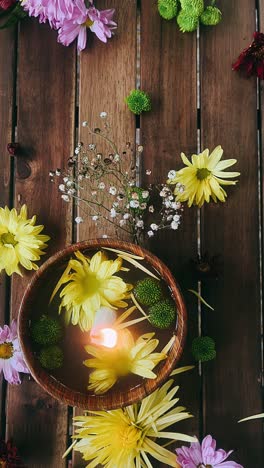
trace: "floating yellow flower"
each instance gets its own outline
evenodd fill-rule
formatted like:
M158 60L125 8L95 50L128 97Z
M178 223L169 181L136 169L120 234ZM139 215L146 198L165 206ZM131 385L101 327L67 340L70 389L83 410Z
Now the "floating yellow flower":
M169 451L157 443L159 438L189 442L197 442L196 438L180 433L163 431L168 427L182 420L192 417L188 412L184 412L185 408L175 406L179 400L175 395L179 387L170 388L174 380L170 380L139 403L124 408L110 411L95 411L89 416L82 416L74 418L75 424L78 428L74 437L76 439L65 455L73 448L82 453L83 459L89 462L87 468L94 468L102 464L105 468L137 468L144 467L153 468L148 456L153 457L166 465L178 467L175 454Z
M147 378L154 379L157 375L152 371L156 365L167 357L166 353L172 344L171 342L160 352L153 353L159 344L159 339L153 339L155 333L150 333L140 336L135 342L132 335L128 329L124 329L118 333L118 341L116 347L111 349L107 348L99 347L92 345L86 345L85 350L94 357L88 359L83 363L90 368L94 368L90 375L88 389L93 391L97 394L102 394L109 390L117 381L119 377L125 376L131 373Z
M183 202L188 201L189 208L193 204L201 207L205 202L209 202L211 196L215 203L219 200L224 203L227 195L221 185L235 185L237 181L224 180L234 177L238 177L241 173L237 172L224 172L225 169L233 165L237 162L235 159L229 159L224 161L220 161L223 154L222 146L217 146L210 155L208 149L197 155L192 155L192 163L188 160L184 153L181 154L182 161L187 166L178 171L174 174L174 170L169 173L169 178L167 182L170 184L176 184L175 193L176 197L176 201Z
M78 324L83 331L89 331L93 325L96 311L102 306L123 308L129 305L123 300L129 297L129 292L132 288L132 286L124 282L123 279L115 275L118 271L123 270L122 265L122 259L118 257L116 260L108 260L107 255L100 251L93 255L91 259L83 255L81 252L77 251L75 255L77 259L70 260L53 293L51 299L52 300L62 285L65 285L60 294L61 302L59 312L64 308L66 312L66 323L72 322L73 326Z
M47 247L46 242L51 238L40 234L44 227L43 225L35 226L36 220L36 216L34 216L30 219L27 219L27 209L26 205L22 205L19 215L16 209L9 210L8 207L0 208L0 272L4 269L9 276L16 272L22 276L20 265L29 270L37 270L38 266L34 262L40 260L40 256L44 254L43 250Z

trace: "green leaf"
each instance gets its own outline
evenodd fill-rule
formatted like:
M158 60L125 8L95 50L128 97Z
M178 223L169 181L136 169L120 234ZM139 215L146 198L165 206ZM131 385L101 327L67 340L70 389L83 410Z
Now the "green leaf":
M10 27L16 25L19 21L27 16L27 14L20 4L19 2L12 10L13 11L8 10L9 16L5 22L5 23L0 26L0 29L5 29Z
M195 295L204 305L213 311L214 311L214 308L207 303L197 291L190 289L188 289L188 291Z

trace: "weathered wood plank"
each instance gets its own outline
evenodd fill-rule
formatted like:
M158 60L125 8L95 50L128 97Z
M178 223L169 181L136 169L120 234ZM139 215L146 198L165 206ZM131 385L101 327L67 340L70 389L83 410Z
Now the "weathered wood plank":
M5 205L9 206L12 185L11 182L11 158L7 151L7 144L12 141L14 133L14 109L15 101L14 97L16 70L15 71L16 48L15 44L16 40L16 32L14 28L2 32L1 37L0 60L0 113L1 117L0 122L0 206L4 207ZM9 281L3 272L0 278L0 326L3 326L6 322L8 310L9 290ZM4 390L5 386L1 374L0 379L0 438L4 433L5 418L4 415Z
M48 252L50 254L71 241L71 207L61 200L56 187L49 182L49 170L63 166L73 146L75 103L75 48L68 49L56 43L56 34L52 32L48 26L40 26L37 22L27 21L22 24L19 39L18 115L18 139L25 154L17 159L15 178L15 205L19 207L24 203L28 204L30 215L37 214L39 223L45 224L45 232L51 236ZM25 376L22 386L10 387L8 391L7 422L7 435L15 441L27 465L33 468L56 468L65 466L65 462L61 458L67 443L67 408L51 398ZM13 277L11 317L16 317L24 290L31 275L25 274L23 279Z
M179 169L181 165L180 154L183 150L187 154L196 152L197 144L197 103L196 66L196 34L185 35L179 32L177 25L174 20L168 22L159 17L155 0L141 0L141 88L150 93L153 103L153 110L149 113L141 116L141 132L144 149L143 179L145 183L165 183L169 169ZM187 291L187 288L197 287L193 281L190 268L190 259L197 256L197 215L196 210L190 210L186 208L183 214L182 224L177 232L167 231L158 236L150 245L151 250L171 268L186 297L189 317L188 332L185 354L180 364L193 362L190 352L191 341L198 333L198 319L196 302ZM186 423L178 424L176 428L194 434L199 434L199 389L200 383L197 370L177 380L183 385L180 394L181 401L196 417ZM151 178L145 175L145 169L150 169L152 173Z
M204 367L204 432L213 434L217 439L220 446L226 449L234 448L238 451L234 456L242 465L250 468L264 466L262 422L237 424L238 419L244 416L260 412L262 408L260 376L260 310L259 255L258 178L257 124L256 79L246 80L231 70L232 63L242 49L250 43L255 27L255 3L250 0L241 0L238 9L236 0L218 1L223 13L223 22L217 27L201 31L201 60L202 68L201 83L202 147L213 149L218 143L223 146L226 158L236 158L238 162L237 167L241 172L239 184L236 188L228 190L229 196L225 206L212 204L205 207L202 244L212 255L221 253L223 260L223 272L218 282L203 291L209 302L215 305L215 313L207 313L204 322L204 332L217 339L217 360Z
M116 144L122 150L128 141L135 147L135 118L127 109L123 98L136 86L136 28L137 4L136 0L123 0L122 7L118 5L116 12L115 21L117 21L118 27L114 37L105 45L96 38L90 36L88 47L80 56L80 100L79 104L80 112L80 140L85 143L92 141L87 130L81 126L83 121L88 121L94 128L103 124L99 116L102 111L107 112L112 129L111 134ZM100 237L106 233L115 237L115 231L111 229L107 223L102 227L98 228L93 221L87 220L78 227L77 240L85 240ZM73 453L73 468L80 468L86 465L78 454ZM95 5L100 9L114 7L112 0L100 0ZM103 145L99 142L100 152L104 151L109 152L109 146ZM75 415L81 412L76 408Z

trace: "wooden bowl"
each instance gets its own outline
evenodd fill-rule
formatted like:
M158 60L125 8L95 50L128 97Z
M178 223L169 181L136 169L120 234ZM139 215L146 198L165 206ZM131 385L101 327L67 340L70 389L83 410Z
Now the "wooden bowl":
M155 256L146 250L134 244L107 239L99 239L75 244L68 247L49 258L35 274L25 292L20 308L18 322L18 332L22 350L27 364L33 377L43 389L55 398L68 405L93 410L108 410L126 406L141 400L160 386L167 379L179 360L182 353L186 332L187 317L185 304L179 288L169 269ZM113 388L111 392L101 395L95 395L70 389L56 379L42 368L32 348L29 323L32 317L32 311L34 299L45 286L45 279L53 269L68 261L74 252L78 250L86 253L102 247L110 247L141 256L157 271L159 276L165 280L171 290L178 312L177 324L174 332L175 340L166 360L161 362L156 369L157 379L142 379L142 383L136 387L123 390Z

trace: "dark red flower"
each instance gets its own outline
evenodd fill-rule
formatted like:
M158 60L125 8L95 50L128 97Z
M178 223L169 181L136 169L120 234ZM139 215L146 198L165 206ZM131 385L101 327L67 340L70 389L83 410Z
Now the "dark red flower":
M17 156L19 152L20 148L20 144L18 143L9 143L7 146L7 150L11 156Z
M15 2L16 4L16 0L0 0L0 9L4 10L8 10Z
M264 79L264 34L259 32L255 32L253 36L254 39L250 46L242 52L239 56L237 60L233 65L233 70L240 71L244 73L248 77L252 76L256 76L261 79Z
M17 448L10 442L11 441L6 442L2 440L0 442L0 466L2 466L5 468L25 468L25 466L22 461L18 454Z

